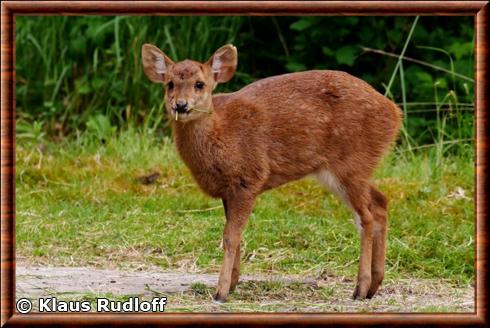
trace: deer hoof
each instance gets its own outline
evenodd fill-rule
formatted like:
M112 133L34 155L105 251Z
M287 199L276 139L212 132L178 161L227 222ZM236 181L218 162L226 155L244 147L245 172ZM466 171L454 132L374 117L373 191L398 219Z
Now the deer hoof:
M373 287L372 285L368 292L366 298L370 299L375 295L376 295L377 292L379 287L379 284L377 284Z
M215 303L217 303L222 304L226 302L226 297L222 296L218 293L214 296L213 301Z
M370 299L376 294L381 284L383 279L383 275L376 275L373 279L371 283L371 285L367 294L367 298Z
M353 300L362 300L366 298L366 293L361 293L359 286L358 284L355 288L354 292L352 296Z

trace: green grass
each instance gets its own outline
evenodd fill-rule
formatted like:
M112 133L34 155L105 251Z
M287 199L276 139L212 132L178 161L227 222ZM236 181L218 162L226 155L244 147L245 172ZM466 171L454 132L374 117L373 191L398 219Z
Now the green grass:
M34 142L21 138L17 140L16 193L16 256L28 262L49 265L117 267L157 266L163 269L183 268L190 271L218 272L222 257L220 243L224 221L224 216L220 201L209 198L199 191L188 171L178 157L170 140L130 129L115 135L102 144L85 135L58 142ZM431 148L409 153L397 150L386 158L376 174L376 182L390 199L387 263L387 279L410 277L446 279L460 286L474 283L474 167L472 150L469 146L458 155L439 156ZM268 273L313 275L326 274L355 277L359 252L359 238L350 213L339 201L313 180L301 180L260 195L243 237L242 266L244 273ZM155 171L161 174L156 184L142 185L136 178Z
M221 44L232 42L239 48L239 66L235 78L220 89L235 90L258 78L293 71L316 68L346 70L381 90L404 110L404 121L398 147L386 158L376 173L376 183L390 199L387 274L380 295L369 302L350 301L359 259L359 237L348 209L313 180L297 181L261 195L246 228L242 244L242 273L266 277L241 282L227 304L217 305L210 302L215 286L194 282L187 291L169 294L168 311L364 311L440 312L470 310L474 281L474 140L473 63L473 26L461 18L438 20L436 25L430 17L417 18L296 17L19 17L16 22L16 106L17 110L16 221L16 249L18 263L62 266L117 267L123 269L158 269L218 274L223 255L220 243L225 218L220 200L210 199L198 190L169 139L160 135L168 132L160 86L151 86L143 74L139 50L145 41L156 44L175 60L190 58L204 61ZM49 290L61 298L93 301L100 296L125 301L130 295L88 293L67 295ZM315 283L297 281L267 281L271 277L305 277ZM159 172L157 183L142 185L139 177ZM318 31L330 31L334 25L336 32L332 40ZM144 296L162 294L148 286ZM357 37L347 31L366 30ZM273 22L274 30L262 33Z
M400 104L406 116L402 139L410 147L455 139L464 140L473 138L474 68L474 34L472 17L400 17L284 16L280 17L210 16L17 16L15 25L16 63L16 110L18 131L25 134L71 137L78 130L96 130L100 132L135 125L169 131L163 114L161 86L151 83L144 74L141 59L141 46L145 43L154 43L174 60L191 59L205 61L223 44L232 43L238 47L238 65L236 74L228 83L218 85L217 91L234 91L258 79L294 71L317 69L331 69L345 71L362 79Z

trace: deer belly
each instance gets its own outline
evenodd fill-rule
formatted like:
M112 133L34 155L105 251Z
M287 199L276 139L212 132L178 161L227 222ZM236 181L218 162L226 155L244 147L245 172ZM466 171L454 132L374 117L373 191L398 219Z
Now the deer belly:
M263 187L263 190L266 190L274 188L282 185L291 181L298 180L306 176L308 174L285 174L279 175L275 174L271 174L266 182Z

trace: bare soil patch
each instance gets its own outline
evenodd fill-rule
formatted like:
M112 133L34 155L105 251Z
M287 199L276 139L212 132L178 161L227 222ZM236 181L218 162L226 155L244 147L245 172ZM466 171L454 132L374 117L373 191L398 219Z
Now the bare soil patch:
M212 296L217 280L217 274L153 271L124 271L113 269L108 269L69 267L39 267L18 265L16 274L16 297L32 299L36 310L36 300L41 297L54 296L61 300L93 300L97 297L104 297L122 299L132 296L139 296L146 300L158 296L167 296L167 311L191 311L202 312L238 311L325 312L337 311L360 312L368 311L389 312L474 312L474 288L470 286L455 286L445 281L429 279L401 279L385 282L378 295L371 300L355 301L351 299L354 281L340 277L315 277L256 275L243 275L236 291L230 295L229 302L222 305L212 303Z

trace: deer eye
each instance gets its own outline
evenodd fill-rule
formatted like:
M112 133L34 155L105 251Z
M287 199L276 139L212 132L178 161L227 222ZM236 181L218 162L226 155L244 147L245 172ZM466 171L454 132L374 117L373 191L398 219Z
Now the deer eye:
M195 84L195 88L201 90L204 88L204 83L200 81L197 81Z
M172 90L174 88L174 84L172 81L168 83L167 86L168 90Z

